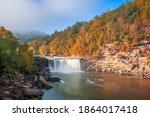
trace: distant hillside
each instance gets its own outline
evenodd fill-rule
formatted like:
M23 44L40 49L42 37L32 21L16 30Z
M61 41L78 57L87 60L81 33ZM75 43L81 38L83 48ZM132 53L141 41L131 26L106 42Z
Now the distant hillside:
M38 38L42 38L46 36L46 34L42 32L38 31L26 31L24 32L14 32L14 35L18 38L23 42L26 42L30 40Z
M47 54L65 56L81 56L86 57L84 56L95 58L95 57L99 57L101 53L100 51L102 48L106 48L108 44L111 44L116 45L110 50L113 51L117 49L120 51L132 51L134 46L135 45L139 43L146 43L150 42L150 0L136 0L132 2L128 2L125 4L116 9L95 17L94 19L87 23L77 23L74 25L61 32L56 32L52 35L48 37L44 38L40 40L30 42L30 46L31 45L41 54Z

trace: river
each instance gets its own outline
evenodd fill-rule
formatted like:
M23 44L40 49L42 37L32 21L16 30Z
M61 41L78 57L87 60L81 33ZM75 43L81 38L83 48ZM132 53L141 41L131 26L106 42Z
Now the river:
M61 83L51 83L51 85L55 88L48 90L44 90L45 94L44 92L43 100L126 100L141 100L150 99L150 80L142 79L135 78L127 76L122 76L115 74L97 73L93 72L89 72L79 71L80 68L78 64L77 60L64 60L60 59L62 60L56 60L52 62L51 60L50 63L51 71L53 66L53 69L54 67L52 74L57 77L61 78ZM76 66L73 68L71 67Z

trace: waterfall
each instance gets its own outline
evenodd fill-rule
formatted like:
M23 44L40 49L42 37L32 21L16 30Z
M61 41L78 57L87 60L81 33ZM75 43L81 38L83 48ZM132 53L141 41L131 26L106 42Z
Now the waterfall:
M68 73L77 72L81 72L80 60L79 59L75 59L63 58L49 58L49 67L51 72L55 72Z

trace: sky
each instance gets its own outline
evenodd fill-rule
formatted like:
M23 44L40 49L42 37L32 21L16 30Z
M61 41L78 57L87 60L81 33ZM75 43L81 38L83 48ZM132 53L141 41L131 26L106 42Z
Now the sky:
M79 21L87 21L91 20L96 16L101 14L109 10L115 9L127 1L128 0L0 0L0 26L3 26L8 29L12 31L22 32L24 31L28 31L32 30L41 31L48 34L51 34L55 31L61 31Z

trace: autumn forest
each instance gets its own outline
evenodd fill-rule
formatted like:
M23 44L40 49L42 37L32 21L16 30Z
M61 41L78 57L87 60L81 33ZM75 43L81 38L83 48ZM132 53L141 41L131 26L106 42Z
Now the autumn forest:
M115 44L114 48L111 48L111 51L113 51L117 48L121 51L125 51L125 52L133 50L135 45L139 43L149 43L150 41L150 1L148 0L136 0L133 2L127 2L127 3L112 11L108 11L108 12L96 17L92 20L89 22L78 22L72 26L60 32L55 31L55 33L51 35L44 38L38 40L34 40L28 43L33 47L32 49L34 50L35 54L47 55L68 56L78 56L83 57L96 58L100 56L101 54L100 49L104 47L107 47L107 44Z

